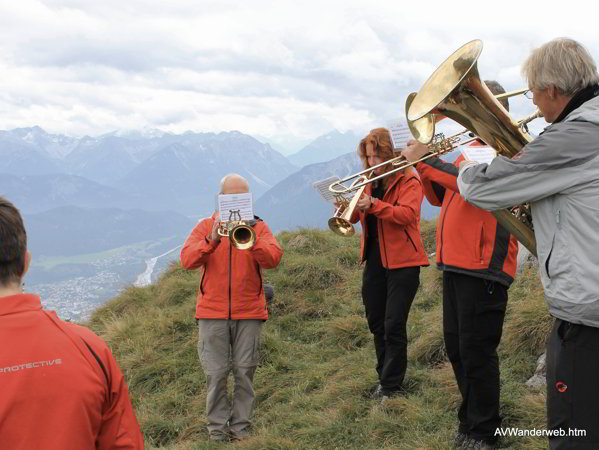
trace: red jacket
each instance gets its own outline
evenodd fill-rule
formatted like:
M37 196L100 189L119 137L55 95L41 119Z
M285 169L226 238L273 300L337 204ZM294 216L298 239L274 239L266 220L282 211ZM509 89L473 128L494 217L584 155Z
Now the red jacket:
M112 354L104 341L86 328L58 320L54 312L43 311L38 296L30 293L0 298L0 341L2 345L0 356L0 449L29 450L144 449L144 442L128 394L127 385Z
M420 174L426 196L430 203L441 208L436 230L436 261L439 269L457 272L500 282L509 287L515 277L518 248L517 240L498 224L493 215L468 203L460 196L457 184L458 164L465 159L461 155L453 164L445 162L438 158L432 158L417 164L416 168Z
M380 248L381 262L385 268L391 269L414 266L429 266L428 259L423 247L420 232L420 210L423 197L422 186L418 176L413 171L409 176L398 172L390 181L382 200L376 200L369 210L365 211L356 209L351 219L352 223L356 223L359 218L362 228L360 248L362 263L366 259L365 246L368 236L366 221L368 214L372 214L377 217L378 240ZM365 194L372 195L372 184L368 184L365 189Z
M283 251L264 221L259 220L255 223L256 241L251 249L239 250L231 246L227 237L221 238L220 243L206 238L211 235L215 214L210 218L204 219L196 226L187 239L181 251L180 258L182 266L187 269L204 268L196 300L196 319L268 319L268 314L262 281L261 269L275 268L280 262Z

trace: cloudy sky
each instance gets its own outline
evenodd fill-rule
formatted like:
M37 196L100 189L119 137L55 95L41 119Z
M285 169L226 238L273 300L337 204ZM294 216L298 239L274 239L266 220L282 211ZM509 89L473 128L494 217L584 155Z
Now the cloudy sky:
M406 1L301 0L291 1L115 0L89 1L65 0L0 0L0 129L39 125L48 131L72 135L95 135L114 130L157 128L170 132L239 130L246 133L280 139L308 140L334 129L360 132L402 116L406 95L417 90L438 64L463 44L477 37L485 42L478 69L484 79L498 79L508 91L524 87L518 68L531 49L557 36L568 36L581 41L599 60L599 35L597 20L598 6L587 6L581 10L548 1L500 1L493 10L483 1ZM525 99L515 102L514 114L527 115L534 107Z

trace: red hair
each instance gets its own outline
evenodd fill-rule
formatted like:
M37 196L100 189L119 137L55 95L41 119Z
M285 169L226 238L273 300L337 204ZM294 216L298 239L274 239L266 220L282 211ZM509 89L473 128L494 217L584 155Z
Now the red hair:
M394 152L393 146L389 130L385 128L375 128L369 132L369 134L362 139L358 145L357 152L362 162L364 169L368 169L370 167L368 163L368 158L366 153L367 145L372 144L375 154L383 159L383 161L387 161L397 156ZM394 168L390 163L389 165L383 167L385 173ZM383 178L385 189L387 185L390 177ZM408 167L404 170L404 174L409 174L412 168Z

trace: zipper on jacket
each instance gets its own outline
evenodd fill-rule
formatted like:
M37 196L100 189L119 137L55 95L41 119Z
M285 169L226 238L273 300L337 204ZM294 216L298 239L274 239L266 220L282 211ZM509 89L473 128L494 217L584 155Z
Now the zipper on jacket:
M442 217L441 223L440 236L440 262L443 263L443 232L446 215L449 208L449 206L455 196L455 192L452 192L452 195L448 202L446 207L445 208L445 212Z
M380 252L382 258L384 253L384 258L383 267L388 268L388 260L386 250L386 246L384 237L384 233L382 220L376 218L377 222L377 234L380 229L379 247L379 251L382 243L383 251L384 252ZM389 186L383 194L382 198L383 202L387 193L391 191L392 187L396 185L394 182L393 186Z
M232 320L232 300L231 296L232 292L232 247L229 241L229 256L228 279L229 289L228 303L229 311L228 318Z

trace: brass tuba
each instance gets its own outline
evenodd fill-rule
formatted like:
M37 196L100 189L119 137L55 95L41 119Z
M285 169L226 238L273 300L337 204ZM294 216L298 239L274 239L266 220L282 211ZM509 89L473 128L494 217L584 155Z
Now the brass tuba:
M533 139L524 129L522 123L514 121L506 110L481 80L477 68L477 62L483 47L482 40L473 40L457 50L440 65L424 84L409 106L407 116L407 121L415 121L431 114L440 115L453 119L480 138L500 154L510 158L514 156ZM491 212L500 224L536 256L536 242L530 217L525 214L526 207L520 206L514 208L514 213L507 209Z

